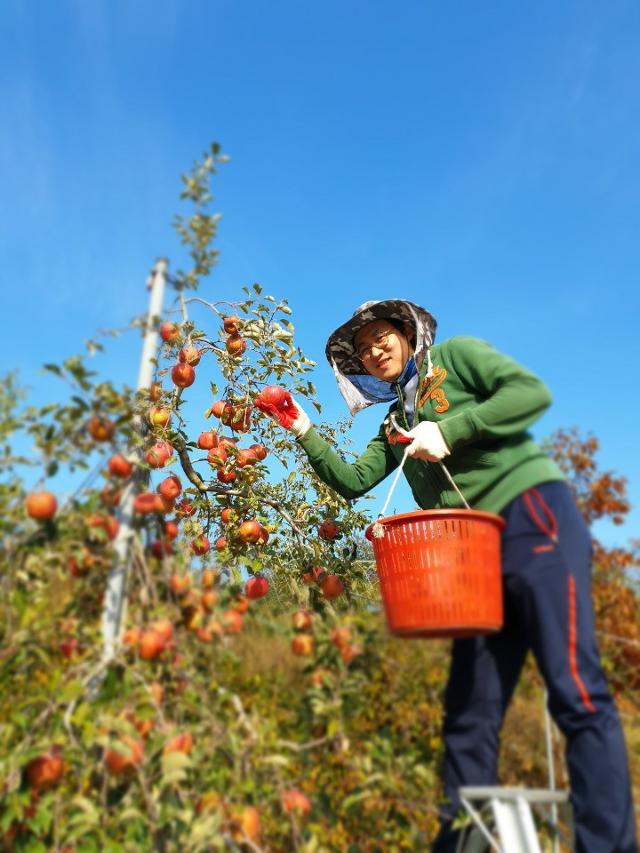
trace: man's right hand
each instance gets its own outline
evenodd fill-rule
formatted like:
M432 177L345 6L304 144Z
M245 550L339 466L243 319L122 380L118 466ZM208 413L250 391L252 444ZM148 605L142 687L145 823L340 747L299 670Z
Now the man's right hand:
M283 391L279 399L274 399L275 395L258 395L254 402L254 406L263 412L275 418L282 426L290 431L298 438L302 437L312 425L310 419L298 402L294 401L289 391Z

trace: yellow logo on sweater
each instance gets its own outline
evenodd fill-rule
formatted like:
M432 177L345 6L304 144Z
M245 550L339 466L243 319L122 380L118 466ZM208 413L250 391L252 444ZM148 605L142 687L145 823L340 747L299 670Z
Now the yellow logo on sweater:
M446 378L447 372L445 368L434 366L432 375L424 378L421 388L421 394L418 405L422 407L428 399L436 401L434 409L436 413L442 413L448 410L449 403L445 395L444 389L440 387Z

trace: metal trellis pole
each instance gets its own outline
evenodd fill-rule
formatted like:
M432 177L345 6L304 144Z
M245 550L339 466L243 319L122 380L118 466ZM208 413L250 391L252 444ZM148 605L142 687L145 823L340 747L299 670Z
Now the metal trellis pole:
M102 663L106 664L113 658L119 640L126 607L126 582L131 563L134 532L133 523L134 512L133 507L137 484L139 477L135 474L125 486L120 502L120 524L118 534L114 542L115 558L108 577L105 593L102 617L103 650ZM160 257L155 263L150 279L150 302L144 334L142 353L138 377L137 390L141 391L150 387L153 378L154 364L158 349L158 335L156 331L156 319L161 316L166 282L168 261ZM135 430L142 430L141 420L138 416L132 425Z

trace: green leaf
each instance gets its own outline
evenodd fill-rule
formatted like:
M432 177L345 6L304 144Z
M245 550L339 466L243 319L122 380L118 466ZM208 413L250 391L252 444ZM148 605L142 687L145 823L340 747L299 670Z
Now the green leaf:
M162 781L163 786L167 786L180 783L187 778L187 770L193 766L191 757L181 752L174 752L162 756L162 772L163 776Z
M371 796L371 792L368 790L364 790L357 793L351 795L345 798L343 802L343 807L348 810L361 801L366 799Z
M79 809L78 814L73 814L68 820L68 825L73 826L83 824L88 827L98 825L100 821L100 814L98 809L92 801L85 797L78 795L72 799L71 804Z
M48 363L43 365L43 369L47 371L51 372L58 376L62 376L62 370L57 364Z
M78 680L67 683L62 690L58 692L58 699L64 703L69 703L78 698L83 694L85 688L82 682Z
M219 832L221 821L221 815L214 813L198 820L193 825L190 834L190 840L192 844L209 841L216 836Z
M291 759L284 755L280 754L275 754L273 755L266 756L262 759L262 763L272 766L281 767L288 767L291 763Z

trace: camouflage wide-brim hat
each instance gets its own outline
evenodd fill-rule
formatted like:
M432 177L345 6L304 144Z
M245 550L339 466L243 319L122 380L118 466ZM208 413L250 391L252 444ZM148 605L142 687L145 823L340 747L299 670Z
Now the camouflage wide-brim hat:
M366 373L355 348L354 337L358 331L372 321L382 319L391 319L410 324L415 333L415 348L417 357L422 355L425 348L429 347L433 341L437 324L432 315L421 307L407 300L391 299L365 302L355 310L351 318L340 326L330 335L325 349L326 357L334 369L345 376Z

